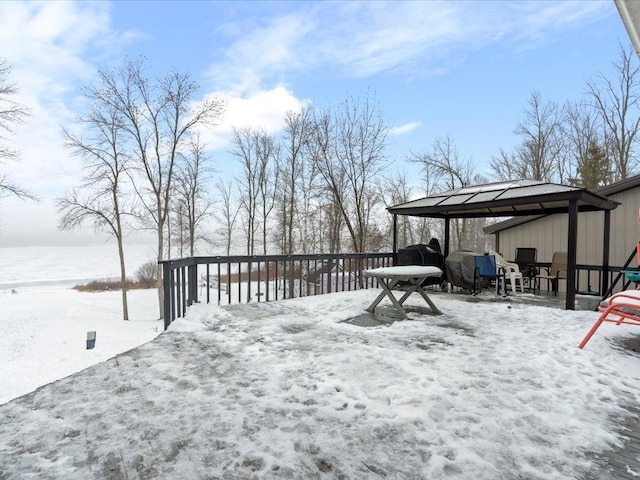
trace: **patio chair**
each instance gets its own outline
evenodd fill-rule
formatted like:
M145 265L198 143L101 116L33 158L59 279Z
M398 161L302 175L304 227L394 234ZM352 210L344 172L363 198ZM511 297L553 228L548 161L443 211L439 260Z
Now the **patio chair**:
M492 255L474 255L474 277L472 293L474 295L481 291L481 281L484 279L495 282L496 294L500 294L500 281L502 278L504 286L504 275L501 276L496 264L496 258ZM506 288L502 290L506 292Z
M602 312L592 327L577 348L582 349L590 339L603 322L609 322L617 324L615 325L627 324L640 326L640 290L627 290L615 294L599 304L598 310Z
M559 280L563 279L566 280L567 276L567 252L554 252L553 254L551 266L546 271L546 273L540 273L535 276L535 285L534 290L539 293L540 289L540 282L543 280L551 281L552 289L554 296L558 294Z
M524 293L523 276L517 263L508 262L498 253L493 250L489 250L489 255L494 255L498 269L503 269L506 277L509 278L511 284L512 292L515 293L517 292L517 282L519 279L520 285L520 291ZM506 292L506 284L505 286L505 294Z
M538 269L534 265L537 260L537 249L530 247L518 247L515 252L515 258L514 262L518 265L525 281L529 284L532 278L539 273Z

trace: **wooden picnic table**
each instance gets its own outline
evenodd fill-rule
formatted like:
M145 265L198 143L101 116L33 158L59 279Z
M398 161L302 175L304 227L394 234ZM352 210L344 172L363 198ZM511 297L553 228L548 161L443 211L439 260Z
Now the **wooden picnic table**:
M365 270L362 272L365 277L371 277L376 279L383 290L380 294L371 304L366 310L374 314L376 306L387 296L390 301L403 319L408 319L407 314L403 307L403 304L413 292L419 293L435 314L440 314L441 312L430 299L421 285L427 277L441 277L443 272L440 268L433 266L406 265L402 266L383 267ZM407 282L404 295L398 300L393 293L392 290L397 287L399 282Z

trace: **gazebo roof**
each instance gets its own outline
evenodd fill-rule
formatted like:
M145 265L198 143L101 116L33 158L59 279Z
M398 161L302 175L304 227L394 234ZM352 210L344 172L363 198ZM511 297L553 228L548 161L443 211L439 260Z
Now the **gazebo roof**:
M611 210L616 208L620 203L582 187L576 187L531 180L515 180L463 187L390 207L387 210L394 215L404 215L436 218L459 217L488 217L534 215L560 213L568 212L570 201L577 201L579 211Z

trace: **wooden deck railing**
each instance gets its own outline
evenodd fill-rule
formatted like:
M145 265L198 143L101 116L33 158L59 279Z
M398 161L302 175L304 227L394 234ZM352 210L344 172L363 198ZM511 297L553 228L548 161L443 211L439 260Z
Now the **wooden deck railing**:
M259 256L231 256L193 257L162 261L164 296L164 321L165 329L176 319L184 315L188 306L198 302L223 304L259 302L377 287L375 280L361 276L362 269L392 265L393 253L363 253L356 254L273 255Z

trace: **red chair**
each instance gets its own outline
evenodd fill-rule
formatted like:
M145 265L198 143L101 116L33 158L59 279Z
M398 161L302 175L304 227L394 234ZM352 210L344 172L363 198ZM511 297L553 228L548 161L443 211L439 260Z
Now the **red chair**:
M579 345L578 348L582 349L590 339L603 322L609 322L617 324L615 325L627 324L640 326L640 290L626 290L613 295L601 303L598 309L602 312L590 330Z

